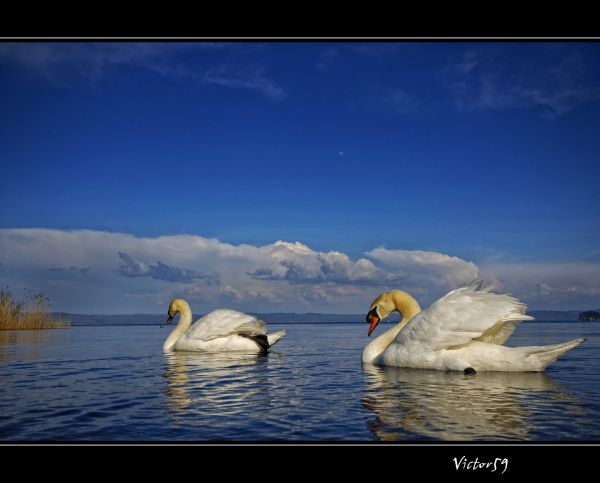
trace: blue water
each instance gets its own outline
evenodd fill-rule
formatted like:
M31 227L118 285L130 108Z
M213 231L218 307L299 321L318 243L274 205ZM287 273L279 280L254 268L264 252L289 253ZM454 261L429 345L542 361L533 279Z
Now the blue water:
M153 326L74 327L68 330L0 331L0 441L86 441L136 441L143 440L228 441L451 440L534 441L600 440L600 323L523 323L509 341L511 345L532 345L559 342L587 335L590 339L548 368L545 373L479 373L474 377L452 372L392 368L363 367L359 358L366 340L366 324L304 325L271 326L271 330L287 329L288 333L268 356L189 353L162 354L161 346L169 330Z

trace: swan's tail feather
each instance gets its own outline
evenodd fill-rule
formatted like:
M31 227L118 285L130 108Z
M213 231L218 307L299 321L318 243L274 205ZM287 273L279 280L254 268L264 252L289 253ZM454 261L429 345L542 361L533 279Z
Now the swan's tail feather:
M277 342L286 334L286 330L284 330L276 332L267 335L268 342L270 346L274 345Z
M239 336L252 340L256 343L262 353L266 354L270 346L267 337L263 334L251 335L240 333Z
M570 350L574 348L586 340L587 338L583 337L578 339L559 344L545 346L529 347L528 356L536 358L539 362L539 370L542 371L561 356Z

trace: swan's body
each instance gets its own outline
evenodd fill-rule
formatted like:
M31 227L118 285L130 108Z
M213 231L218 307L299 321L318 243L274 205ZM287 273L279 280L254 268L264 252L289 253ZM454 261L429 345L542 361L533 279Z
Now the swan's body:
M169 307L167 324L171 321L176 314L180 314L179 322L166 340L163 346L164 351L230 351L265 352L285 334L285 330L266 335L266 326L264 322L253 316L232 310L226 309L220 309L213 311L201 318L192 325L192 312L187 302L182 299L174 299Z
M502 345L511 335L520 321L534 319L524 314L526 306L509 295L491 293L489 288L482 288L480 280L469 285L450 292L423 311L411 296L401 291L385 292L372 303L368 316L371 322L370 334L380 320L396 310L402 314L402 321L366 345L362 355L363 362L386 366L465 371L542 371L560 356L583 342L584 338L554 345L522 347L507 347Z

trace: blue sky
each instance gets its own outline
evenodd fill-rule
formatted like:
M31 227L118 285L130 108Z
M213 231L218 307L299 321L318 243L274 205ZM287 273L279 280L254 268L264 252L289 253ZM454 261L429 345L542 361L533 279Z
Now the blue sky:
M484 276L524 299L533 308L600 308L600 131L600 43L363 43L199 43L2 43L0 47L0 155L4 175L0 180L0 281L6 285L47 291L59 309L83 312L158 312L171 296L187 296L202 311L224 304L246 310L356 312L384 288L410 288L426 304L474 274ZM213 239L220 262L214 266L198 245ZM109 234L115 250L91 249ZM170 246L183 239L191 244L176 252ZM53 243L72 247L68 253L56 253Z

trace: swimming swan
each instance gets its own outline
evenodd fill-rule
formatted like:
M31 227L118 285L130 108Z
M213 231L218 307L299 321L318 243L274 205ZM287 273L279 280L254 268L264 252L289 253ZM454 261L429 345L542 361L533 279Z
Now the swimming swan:
M169 306L166 324L170 324L177 313L180 314L179 322L167 338L163 346L163 351L232 351L265 352L285 335L285 330L266 335L266 327L265 323L253 316L232 310L224 309L215 310L207 314L192 325L192 313L188 303L182 299L173 299Z
M384 293L375 299L369 309L367 320L370 324L369 337L380 321L396 310L403 316L399 323L366 345L362 355L362 361L376 365L462 371L471 375L479 371L542 371L559 357L585 340L581 338L564 343L544 346L508 347L502 345L511 335L520 321L534 319L525 314L526 306L510 295L490 293L492 287L484 287L479 279L466 286L450 292L422 312L414 298L402 291L396 290Z

